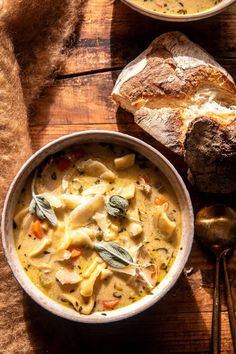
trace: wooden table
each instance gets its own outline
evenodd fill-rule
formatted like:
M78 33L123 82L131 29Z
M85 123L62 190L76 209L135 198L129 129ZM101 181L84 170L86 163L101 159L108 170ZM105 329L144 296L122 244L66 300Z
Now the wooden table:
M132 116L118 108L112 101L110 95L117 76L124 65L145 49L152 40L161 33L172 30L180 30L208 50L236 78L236 4L218 16L198 22L178 24L161 22L142 16L128 8L119 1L107 0L91 0L85 2L80 14L80 24L69 44L70 50L59 76L54 85L45 91L39 101L30 123L30 129L34 151L48 142L64 134L90 129L101 129L116 130L142 138L161 151L176 167L186 181L186 168L181 159L176 157L133 123ZM213 260L194 242L192 252L185 270L175 286L161 301L150 309L135 317L121 322L105 325L93 325L75 324L53 316L36 305L26 295L25 299L26 317L34 318L33 312L40 313L40 320L32 320L28 329L32 337L42 342L44 347L43 353L71 353L102 354L110 353L114 354L135 353L145 354L170 353L209 353L210 345L214 269ZM233 353L226 306L222 288L221 322L222 353ZM189 186L195 210L207 202L221 199L219 196L213 197L199 194ZM230 259L230 277L234 298L236 305L236 256ZM222 199L232 205L235 194Z

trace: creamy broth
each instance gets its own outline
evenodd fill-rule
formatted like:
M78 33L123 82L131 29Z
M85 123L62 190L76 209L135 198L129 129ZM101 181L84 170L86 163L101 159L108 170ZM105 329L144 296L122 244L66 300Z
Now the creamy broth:
M180 0L182 1L176 0L132 0L132 2L148 10L154 11L160 13L167 14L180 15L184 15L197 13L205 11L213 7L218 4L222 0L203 0L199 1L193 0Z
M119 146L108 144L88 144L75 147L47 159L29 179L23 189L16 207L14 221L15 244L19 258L27 274L35 285L50 298L83 314L89 314L95 311L107 311L128 305L146 295L161 282L168 272L177 254L181 235L181 216L175 195L169 183L159 170L152 163L142 156Z

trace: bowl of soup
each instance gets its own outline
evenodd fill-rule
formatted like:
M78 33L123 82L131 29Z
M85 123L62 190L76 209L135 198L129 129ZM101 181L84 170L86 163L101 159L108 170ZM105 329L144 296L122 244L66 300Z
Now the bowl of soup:
M131 0L121 0L126 4L133 9L141 13L150 17L162 20L169 21L183 22L203 19L214 15L222 11L227 7L235 2L235 0L203 0L199 1L191 0Z
M5 203L2 218L2 237L5 254L14 275L24 290L39 304L56 315L75 321L91 323L100 323L120 320L134 315L148 308L162 298L172 287L181 273L190 253L193 237L193 212L188 192L181 178L171 163L155 149L139 139L120 133L105 131L87 131L64 136L50 143L38 151L23 165L11 185Z

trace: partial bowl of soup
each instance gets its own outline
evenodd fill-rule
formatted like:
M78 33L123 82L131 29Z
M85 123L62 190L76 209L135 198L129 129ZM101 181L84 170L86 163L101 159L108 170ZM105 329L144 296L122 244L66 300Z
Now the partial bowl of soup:
M144 310L161 299L175 283L182 271L190 253L193 237L193 212L188 192L180 176L168 160L152 147L140 140L124 134L105 131L86 131L65 136L50 143L34 154L22 167L12 183L5 202L2 219L2 232L4 251L10 266L16 278L25 291L39 304L56 315L76 321L91 323L108 322L119 320L132 316Z
M133 0L122 0L126 5L139 12L150 17L162 20L169 21L181 22L197 20L203 19L214 15L222 11L227 7L235 2L235 0L203 0L199 1L193 0Z

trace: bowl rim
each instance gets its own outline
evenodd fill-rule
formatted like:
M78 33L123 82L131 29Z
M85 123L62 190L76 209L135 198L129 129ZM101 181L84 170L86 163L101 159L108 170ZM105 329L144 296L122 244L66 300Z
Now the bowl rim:
M134 10L135 10L142 14L152 18L165 21L176 22L183 22L194 21L204 19L215 15L221 12L227 7L233 4L236 0L223 0L214 6L204 11L197 13L186 15L171 15L159 13L151 10L148 10L139 5L137 5L132 1L134 0L121 0L121 1Z
M22 166L11 183L5 199L2 215L1 229L2 233L2 241L4 254L16 280L28 295L38 304L50 312L60 317L68 319L76 322L91 323L107 323L122 320L133 316L142 312L156 303L172 288L182 272L187 261L191 251L194 233L194 220L192 204L188 191L181 177L173 165L157 150L145 142L137 138L123 133L105 130L88 130L65 135L52 141L47 144L34 153ZM7 237L8 208L18 183L22 179L26 179L35 168L48 156L56 152L50 152L50 147L57 146L62 142L70 141L69 146L77 143L72 140L81 137L88 138L95 134L103 136L101 143L105 136L109 139L114 137L121 141L113 141L118 145L126 142L131 145L142 147L151 154L155 155L166 165L170 172L175 178L179 187L183 193L186 204L186 210L190 218L187 222L188 233L185 237L185 248L180 255L180 248L174 263L178 257L181 263L179 267L173 271L173 266L159 285L152 290L158 289L162 284L161 293L154 296L147 295L136 302L116 310L108 311L103 311L107 316L92 316L96 314L102 315L101 311L90 315L83 315L58 303L50 298L45 294L35 285L24 271L17 255L15 245L14 246L15 256L13 257L9 252L6 241ZM32 167L33 163L37 158L42 159ZM62 151L65 147L59 149L56 151ZM143 299L147 300L141 304ZM18 269L15 263L20 266ZM28 167L30 171L26 172ZM169 276L173 273L172 278ZM78 140L77 144L81 144Z

